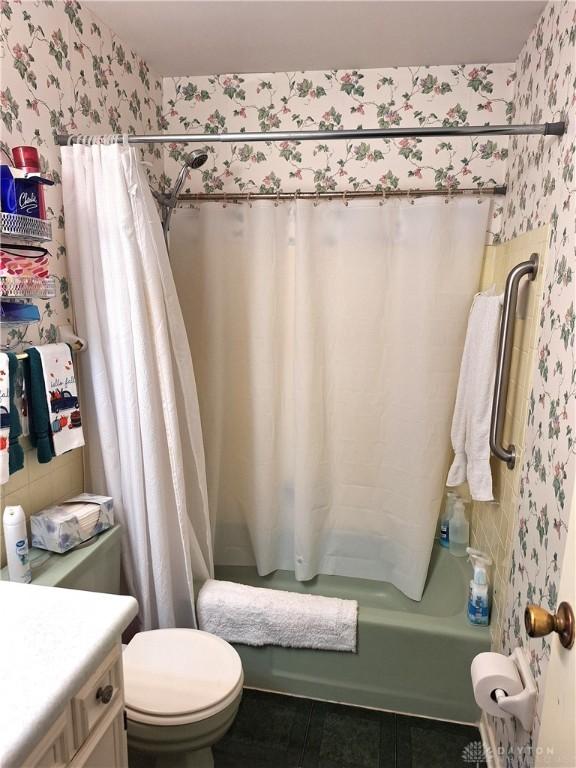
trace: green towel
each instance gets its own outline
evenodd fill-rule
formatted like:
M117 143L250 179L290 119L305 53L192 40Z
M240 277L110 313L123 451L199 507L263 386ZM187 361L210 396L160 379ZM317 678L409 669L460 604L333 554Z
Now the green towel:
M22 432L18 411L14 402L15 380L17 375L19 363L17 357L14 353L7 353L9 368L9 397L10 419L9 444L9 473L10 475L23 468L24 464L24 452L22 447L19 443L18 439Z
M36 349L33 347L28 350L28 366L26 366L26 393L28 408L30 441L37 450L37 458L39 463L48 463L55 456L52 437L52 432L41 357Z

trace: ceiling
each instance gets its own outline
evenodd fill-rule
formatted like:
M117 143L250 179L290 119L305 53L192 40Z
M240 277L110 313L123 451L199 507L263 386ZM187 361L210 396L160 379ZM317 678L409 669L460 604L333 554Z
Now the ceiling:
M424 0L89 0L83 3L146 60L156 75L171 76L234 73L390 67L437 64L513 62L545 6L545 0Z

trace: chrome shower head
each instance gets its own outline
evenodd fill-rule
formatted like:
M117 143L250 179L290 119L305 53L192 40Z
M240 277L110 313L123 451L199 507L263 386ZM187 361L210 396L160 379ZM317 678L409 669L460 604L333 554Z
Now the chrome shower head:
M177 198L179 193L190 170L194 170L198 169L204 165L208 158L208 154L206 150L202 149L194 150L183 157L184 163L180 171L172 189L164 198L162 216L162 224L166 240L169 228L172 212L177 203Z
M194 150L184 157L184 164L179 173L173 188L170 193L170 197L173 201L175 203L177 196L186 178L190 169L195 170L203 166L208 158L208 153L204 150Z
M204 150L192 150L185 159L185 165L192 169L197 169L204 165L208 158L208 153Z

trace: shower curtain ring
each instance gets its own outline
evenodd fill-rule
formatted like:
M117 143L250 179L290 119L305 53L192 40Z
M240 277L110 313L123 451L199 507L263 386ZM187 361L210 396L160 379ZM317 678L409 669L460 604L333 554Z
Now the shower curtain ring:
M346 198L346 190L344 190L342 196L342 201L346 207L348 206L348 202Z
M382 206L383 206L386 199L386 190L384 189L382 189L381 194L381 200L379 201L379 205Z
M278 191L277 190L276 197L274 205L276 207L278 207L279 203L279 198L280 192Z
M250 209L252 208L251 197L251 193L250 190L247 194L247 202Z
M223 206L223 208L226 208L227 206L227 200L228 198L227 193L224 193Z
M315 196L314 207L317 207L319 203L319 192L317 189Z

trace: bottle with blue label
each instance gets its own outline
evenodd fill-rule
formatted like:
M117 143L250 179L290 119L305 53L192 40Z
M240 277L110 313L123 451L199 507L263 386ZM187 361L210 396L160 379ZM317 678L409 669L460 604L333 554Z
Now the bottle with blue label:
M491 559L481 551L468 547L466 551L472 564L474 572L473 578L470 582L467 611L467 615L471 624L485 626L489 624L490 620L490 596L488 580L488 569L492 564Z
M440 545L445 548L449 548L449 530L450 520L452 516L455 502L458 498L458 494L453 491L448 491L446 495L446 501L440 519Z
M4 536L8 569L9 580L22 583L29 583L32 577L29 559L28 540L25 515L22 506L6 506L4 510L3 519Z

